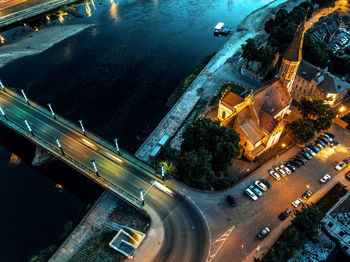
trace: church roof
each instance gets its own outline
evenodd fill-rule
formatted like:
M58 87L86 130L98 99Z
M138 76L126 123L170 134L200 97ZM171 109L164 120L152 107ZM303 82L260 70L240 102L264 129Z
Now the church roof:
M232 108L236 105L242 102L243 100L244 99L237 95L232 92L228 92L220 102L227 106L231 108Z
M264 138L265 134L261 131L260 127L257 121L251 116L248 107L244 109L238 113L237 118L238 123L240 127L252 143L253 144L255 144Z
M300 61L302 58L302 48L304 35L305 29L305 20L304 22L300 24L292 41L290 45L286 51L283 58L289 61Z

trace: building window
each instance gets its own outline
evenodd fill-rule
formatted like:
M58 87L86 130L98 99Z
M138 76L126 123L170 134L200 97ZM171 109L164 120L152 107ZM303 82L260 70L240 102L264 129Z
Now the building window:
M226 116L226 112L224 110L222 113L222 117L224 120Z
M331 226L332 228L334 224L331 222L330 222L326 225L331 228Z
M339 237L340 235L341 237L345 235L345 232L344 231L340 231L339 233Z

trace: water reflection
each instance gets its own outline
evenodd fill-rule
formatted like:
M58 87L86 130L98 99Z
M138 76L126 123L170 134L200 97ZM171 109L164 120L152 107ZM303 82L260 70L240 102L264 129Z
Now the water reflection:
M118 2L114 2L114 0L110 0L111 4L111 6L109 12L111 17L115 23L120 22L121 18L120 19L118 7L119 3Z

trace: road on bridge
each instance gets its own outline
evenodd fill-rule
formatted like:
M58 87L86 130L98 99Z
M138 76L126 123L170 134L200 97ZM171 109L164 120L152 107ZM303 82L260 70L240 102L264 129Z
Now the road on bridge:
M207 260L209 242L209 234L207 226L197 207L185 196L177 192L172 196L160 187L151 186L155 183L160 183L153 174L130 159L122 157L125 153L118 155L111 144L105 147L106 141L88 132L84 135L76 125L57 115L55 120L49 110L42 107L32 101L26 102L23 97L6 88L0 92L0 105L5 116L0 114L0 122L52 152L61 160L76 168L96 182L104 186L109 181L107 188L121 196L120 192L117 187L122 188L131 198L123 197L132 202L130 198L139 199L139 190L143 189L146 194L144 210L151 209L156 213L163 223L165 238L160 251L153 261L191 261L195 262ZM95 161L99 176L93 172L92 160ZM25 121L26 119L33 132L33 136L29 131ZM63 153L59 150L56 139L58 139L62 147ZM116 188L110 186L112 183Z

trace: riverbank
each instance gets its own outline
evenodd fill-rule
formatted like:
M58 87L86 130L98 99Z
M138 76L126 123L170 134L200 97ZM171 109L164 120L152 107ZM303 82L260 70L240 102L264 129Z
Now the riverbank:
M20 40L12 44L7 45L0 47L0 67L4 66L12 61L25 56L34 55L42 52L48 49L52 46L62 41L67 38L76 34L91 26L91 24L83 24L79 25L74 25L52 26L48 28L45 28L39 31L30 33Z

